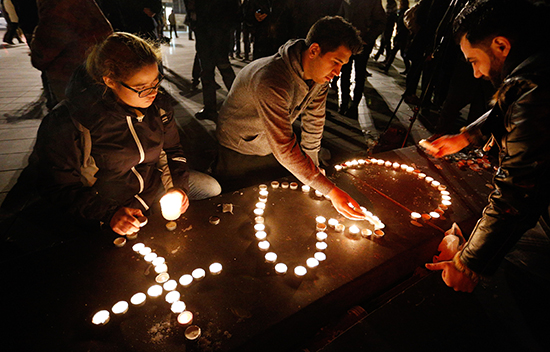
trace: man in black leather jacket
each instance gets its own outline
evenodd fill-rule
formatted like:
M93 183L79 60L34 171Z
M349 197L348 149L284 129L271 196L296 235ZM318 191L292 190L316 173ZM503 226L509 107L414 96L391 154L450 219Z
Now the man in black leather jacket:
M517 0L484 0L471 3L464 8L455 21L455 31L466 60L472 64L476 78L483 77L490 79L497 88L492 109L457 135L441 137L432 143L439 150L432 154L439 157L457 152L471 143L483 142L485 136L491 136L491 140L499 147L499 168L493 180L495 188L481 217L463 248L456 253L453 260L426 265L429 270L441 270L444 283L458 291L472 292L481 277L493 274L505 256L525 232L535 226L537 221L548 222L550 201L550 53L548 46L547 29L535 27L547 25L543 15L547 9L539 9L527 1Z

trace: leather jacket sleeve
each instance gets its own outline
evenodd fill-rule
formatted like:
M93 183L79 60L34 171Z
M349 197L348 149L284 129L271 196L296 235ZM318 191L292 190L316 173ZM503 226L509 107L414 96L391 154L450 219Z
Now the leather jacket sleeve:
M535 225L540 216L547 212L550 195L550 150L549 146L550 126L550 90L547 82L539 79L539 84L528 78L515 77L507 80L497 94L498 101L491 114L483 121L477 121L467 128L469 132L482 128L487 123L495 127L495 121L499 121L500 128L493 129L493 135L500 146L500 166L494 178L495 189L489 197L489 202L458 259L469 269L481 275L492 275L504 257L524 233Z

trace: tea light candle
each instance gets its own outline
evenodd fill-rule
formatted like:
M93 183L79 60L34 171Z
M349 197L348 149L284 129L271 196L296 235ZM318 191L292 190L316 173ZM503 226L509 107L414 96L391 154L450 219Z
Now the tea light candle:
M170 221L177 220L181 214L181 208L183 200L183 195L179 192L169 192L163 196L160 200L161 210L162 214L165 219Z
M263 216L256 216L255 219L255 223L258 224L264 224L265 220Z
M116 303L115 303L111 309L114 314L119 315L124 314L128 311L129 305L126 301L120 301Z
M447 195L442 195L442 199L445 200L450 201L451 199L451 197Z
M138 232L137 232L130 234L126 235L126 238L129 240L135 240L138 236ZM140 225L141 227L141 224Z
M116 247L123 247L126 243L127 242L126 239L122 237L117 237L113 242Z
M323 193L317 190L315 190L315 195L318 197L323 197Z
M318 241L325 241L327 239L328 235L324 232L317 232L316 237Z
M395 162L394 162L392 166L393 166L394 169L399 169L401 165L399 163Z
M298 183L294 182L291 182L290 185L290 189L292 190L296 190L298 187Z
M343 167L341 166L343 165L338 165L340 164L334 166L334 167L336 171L341 171Z
M254 227L255 231L264 231L265 229L265 225L263 224L255 224Z
M185 274L180 277L179 282L183 287L186 287L190 285L193 281L193 276L189 274Z
M106 310L101 310L94 314L94 315L92 318L92 323L96 325L104 325L108 323L110 319L110 313Z
M344 232L345 230L345 225L341 224L337 224L335 227L335 230L338 232Z
M222 264L217 262L214 263L213 263L209 266L209 270L211 274L216 275L220 274L222 271Z
M297 277L302 277L307 274L307 269L303 266L297 266L296 268L295 266L294 272Z
M168 271L168 268L166 264L164 263L162 264L160 264L154 267L155 272L160 274Z
M381 159L378 159L377 162L378 166L379 164L380 166L385 164L385 161Z
M267 201L267 195L262 195L260 196L259 196L258 200L261 202L266 203Z
M316 222L319 223L325 224L324 223L326 222L326 218L322 216L317 216L316 218Z
M405 171L408 173L413 173L415 169L412 167L407 167Z
M302 188L302 192L307 193L310 191L311 187L308 185L303 185Z
M274 263L277 259L277 254L273 252L269 252L265 254L265 261L269 263Z
M193 271L191 274L194 279L198 281L198 280L202 280L205 276L206 273L204 269L200 268L198 268L194 270Z
M257 233L256 231L255 237L259 240L265 240L266 236L267 238L267 233L264 231L258 231Z
M356 235L360 233L360 229L355 225L353 225L349 227L349 230L350 234Z
M316 226L317 231L322 232L323 232L327 229L327 225L324 223L317 223Z
M440 183L441 182L436 181L432 181L431 184L431 186L435 188L439 187Z
M314 254L314 258L318 260L320 262L326 260L326 254L323 252L317 252Z
M368 238L369 237L372 235L372 231L369 229L363 229L361 232L362 237Z
M174 231L177 227L177 223L174 221L170 221L165 225L167 229L167 230L172 231Z
M259 195L262 196L263 196L267 197L269 193L267 190L261 190L260 192L259 190Z
M155 279L156 282L160 284L162 284L168 281L170 277L168 273L167 272L163 272L163 273L158 274Z
M315 258L311 257L306 260L306 265L310 268L314 268L318 266L319 265L319 261Z
M321 250L319 251L325 250L328 246L326 242L317 242L316 245L317 250Z
M352 161L347 161L344 163L346 167L350 167L353 166L353 165Z
M186 310L186 305L183 301L177 300L171 304L171 310L172 312L177 314L181 313ZM176 292L178 291L174 291L172 292Z
M283 263L277 263L274 268L276 272L276 273L281 274L281 275L286 273L287 271L287 266Z
M440 214L439 213L434 211L435 212L431 212L428 214L432 217L430 218L436 219L440 218Z
M431 177L429 176L428 175L425 179L425 181L428 183L430 183L435 180Z
M147 290L147 294L151 297L157 297L161 295L163 291L163 290L162 286L158 285L153 285Z
M416 176L421 180L423 179L426 178L427 175L424 173L420 173Z
M156 259L158 255L156 253L152 252L144 256L144 260L147 262L151 262L155 259Z
M176 289L177 285L177 281L172 279L167 281L163 284L163 289L167 291L172 291Z
M285 189L289 188L289 183L287 182L282 182L281 185L282 188Z
M189 311L182 311L178 316L177 321L182 325L186 325L191 323L193 319L193 314Z
M155 257L157 258L153 259L152 264L155 266L157 266L165 263L165 258L163 257Z
M186 338L190 340L194 340L201 336L201 328L195 325L191 325L193 326L189 326L185 331L185 334Z
M386 234L381 230L375 230L373 234L374 237L379 238L383 237Z
M152 249L149 247L143 247L140 251L139 249L139 254L143 255L144 256L152 252Z
M429 221L431 218L432 217L428 214L422 214L422 219L426 221Z
M450 192L445 190L443 190L439 193L441 193L441 195L445 195L449 196L450 194Z
M259 249L263 251L265 251L269 249L270 245L269 241L263 240L258 243L258 245Z
M145 245L142 243L137 243L132 246L133 251L137 252L138 254L144 247L145 249Z
M452 204L450 200L442 200L441 204L448 207L449 206Z
M146 295L144 293L140 292L138 292L131 297L130 301L133 305L138 306L143 305L146 299Z
M256 202L256 208L263 209L267 208L266 207L266 203L262 202L258 202L257 204Z
M331 228L335 228L335 226L339 223L337 219L332 218L328 220L328 224Z
M416 220L420 219L422 217L420 213L416 212L412 212L410 216L412 218L410 219Z
M268 185L262 184L259 185L259 190L267 190L268 187L266 186Z
M255 208L254 210L254 214L258 216L260 216L264 214L264 210L260 208Z
M386 161L385 164L386 167L392 167L393 163L390 161Z
M277 181L272 181L271 184L272 188L277 189L279 187L280 183Z
M172 291L168 293L167 293L165 297L166 302L172 304L177 301L179 301L181 295L180 294L178 291Z
M440 185L438 188L439 191L445 191L447 187L444 185Z

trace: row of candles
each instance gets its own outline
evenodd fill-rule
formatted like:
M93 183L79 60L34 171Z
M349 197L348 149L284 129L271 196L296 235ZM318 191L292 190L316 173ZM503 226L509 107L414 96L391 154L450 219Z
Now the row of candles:
M191 323L193 319L193 313L186 309L186 304L180 300L181 296L180 292L176 290L178 287L178 282L183 287L189 287L193 282L202 280L206 275L206 271L202 268L197 268L189 274L185 274L180 277L178 281L170 278L167 265L164 257L159 256L149 247L142 243L137 243L132 246L133 251L141 255L144 261L152 265L156 274L155 281L156 283L148 288L147 293L139 292L133 295L130 299L130 303L135 306L140 306L144 304L148 296L154 298L161 296L166 291L165 300L170 306L172 312L178 314L177 321L183 325L187 325ZM110 312L107 310L100 310L93 315L92 319L92 323L96 325L106 325L110 320ZM111 312L116 315L121 315L126 313L129 309L130 304L126 301L120 301L111 306ZM209 267L209 272L213 275L217 275L221 273L223 268L221 263L214 262ZM192 327L188 333L186 330L186 336L191 339L198 337L197 332L201 330L197 327Z
M344 170L350 168L355 168L363 166L372 165L385 166L386 168L404 172L412 175L416 175L417 179L423 180L432 187L440 192L441 200L436 210L422 214L419 212L411 212L410 216L412 220L416 221L421 219L427 221L431 219L439 219L452 203L450 193L445 185L443 185L432 177L411 166L381 159L371 158L373 159L357 159L344 162L344 163L335 165L335 170L338 171Z
M287 273L288 267L285 263L277 262L278 256L274 251L269 251L271 247L271 243L267 240L267 235L264 216L269 193L267 185L261 184L259 187L259 197L254 209L255 221L254 228L255 232L255 236L258 241L258 248L262 251L267 252L264 257L266 262L274 264L274 269L277 274L283 275ZM328 220L322 216L316 216L316 251L313 256L307 259L305 265L299 265L295 267L293 271L295 276L302 277L307 274L307 270L315 268L323 261L327 259L324 252L328 246L326 240L328 236L326 232L327 228L327 224L337 232L345 232L345 225L340 223L337 219L332 218ZM380 219L363 207L361 208L366 218L374 227L375 231L368 229L361 229L355 225L350 226L348 230L352 235L362 234L362 236L367 238L371 236L377 237L381 237L385 234L382 230L385 226ZM294 190L298 189L298 183L294 182L293 183L273 181L270 186L275 189L280 187L284 189L287 188ZM311 189L308 185L303 185L301 190L305 193L309 193ZM316 196L323 197L322 193L315 191Z

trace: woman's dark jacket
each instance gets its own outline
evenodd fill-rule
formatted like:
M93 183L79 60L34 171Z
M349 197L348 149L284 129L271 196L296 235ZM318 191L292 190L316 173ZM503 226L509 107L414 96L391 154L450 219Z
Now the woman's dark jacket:
M82 66L75 73L67 90L68 98L45 117L40 126L35 147L29 161L28 169L36 175L36 186L40 195L63 209L87 219L97 220L108 223L115 212L121 207L130 207L147 211L167 189L173 186L188 191L188 169L173 116L173 110L167 98L160 93L148 109L135 109L118 102L111 91L93 83ZM90 131L91 141L91 156L97 167L93 182L83 177L82 172L85 144L81 126ZM170 176L163 187L162 171L159 165L163 151L166 155Z
M460 261L473 271L482 275L489 275L494 273L502 259L525 232L534 227L541 216L543 220L548 221L550 198L550 56L548 52L528 55L522 50L512 49L504 64L503 83L497 91L495 107L489 112L466 128L470 136L492 135L500 148L499 167L493 181L495 189L490 195L488 204L459 257Z

